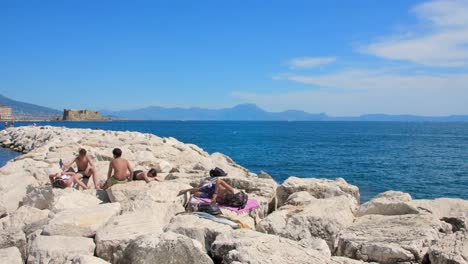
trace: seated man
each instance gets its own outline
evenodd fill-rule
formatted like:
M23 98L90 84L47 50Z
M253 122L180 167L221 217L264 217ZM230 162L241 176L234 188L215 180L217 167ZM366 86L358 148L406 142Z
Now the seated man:
M211 203L214 204L220 202L222 203L227 193L234 194L234 189L228 184L223 180L217 177L216 181L209 183L199 187L179 191L179 196L185 193L190 192L193 196L201 198L207 198L211 199Z
M92 175L93 181L96 189L100 189L97 183L95 166L93 160L87 155L87 151L85 149L81 148L79 151L79 155L73 160L68 163L64 164L63 170L65 171L68 169L72 169L70 170L75 171L69 166L72 166L75 162L77 166L77 171L76 173L78 178L82 178L87 180L87 185L89 189L90 185L89 179Z
M128 181L132 181L134 178L129 176L131 175L133 176L133 170L129 162L125 159L121 157L122 153L122 149L116 148L112 151L114 158L109 165L107 181L101 186L104 189L110 188L112 185L125 183ZM128 170L129 174L126 174Z
M61 188L72 187L72 184L75 183L77 184L84 189L88 189L88 188L84 183L80 181L74 172L68 172L62 171L55 174L51 174L50 173L49 178L54 188Z
M148 171L137 170L133 172L133 179L134 181L139 180L143 180L147 182L147 183L151 181L161 181L160 179L156 177L157 175L157 171L153 168L152 168Z

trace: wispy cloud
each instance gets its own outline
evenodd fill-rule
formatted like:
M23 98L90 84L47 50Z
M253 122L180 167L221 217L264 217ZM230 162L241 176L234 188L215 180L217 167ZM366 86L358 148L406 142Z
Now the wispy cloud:
M302 57L300 58L295 58L288 61L288 65L293 69L299 68L298 69L308 68L312 68L332 63L336 61L336 57Z
M418 25L419 31L407 32L403 35L386 37L360 48L359 52L374 55L385 60L377 60L374 68L349 68L327 73L301 74L293 72L273 76L273 80L311 85L304 90L304 85L300 85L301 89L278 93L251 93L239 91L231 95L244 100L255 103L269 110L302 109L312 113L325 112L332 115L355 115L371 113L434 115L468 114L468 108L466 104L468 100L468 21L468 0L456 1L432 1L415 6L411 11L422 23ZM335 61L335 57L328 57L328 61L324 58L305 58L291 60L289 64L292 68L312 67ZM395 65L387 60L404 61L391 68L383 65Z
M231 95L244 100L255 103L270 110L301 109L311 112L326 112L332 115L356 115L370 113L406 114L435 115L468 114L466 103L468 96L466 84L468 80L468 73L431 75L427 74L417 75L407 75L392 71L356 70L350 70L324 75L296 75L292 74L276 76L277 78L305 84L315 85L321 88L280 93L256 93L236 92Z
M426 66L447 67L460 67L468 65L468 0L457 0L455 1L433 1L421 4L411 10L423 23L429 22L429 32L421 34L415 32L411 32L402 36L395 36L384 39L359 48L361 52L374 55L386 59L407 61Z

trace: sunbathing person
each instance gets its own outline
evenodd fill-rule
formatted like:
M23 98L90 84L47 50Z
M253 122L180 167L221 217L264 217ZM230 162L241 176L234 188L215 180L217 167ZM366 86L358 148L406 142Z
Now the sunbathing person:
M148 171L138 170L135 170L133 173L133 179L134 181L139 180L143 180L148 183L148 182L153 181L162 181L158 178L157 177L157 173L156 169L152 168Z
M211 199L211 204L222 203L227 193L234 194L235 190L227 183L223 180L217 177L216 181L200 186L200 187L183 190L180 191L178 195L181 195L188 192L192 195L196 197L203 198L207 198Z
M88 189L88 187L82 182L79 179L74 172L69 172L62 171L55 174L51 174L50 173L49 178L53 187L56 188L61 188L72 187L73 183L77 184L84 189Z
M92 175L93 181L96 189L100 189L97 181L96 172L95 166L93 160L87 155L87 151L85 149L81 148L79 151L79 155L73 160L68 163L64 164L63 170L65 171L68 169L72 169L70 170L75 171L71 167L75 162L77 166L77 171L76 173L78 178L80 179L82 178L87 180L87 185L88 189L90 187L90 183L89 179Z
M129 162L125 159L121 157L122 153L122 150L118 148L115 148L112 153L113 153L114 159L110 162L108 172L107 181L101 186L104 190L116 184L120 184L128 182L133 180L133 177L129 177L131 175L133 176L133 170Z

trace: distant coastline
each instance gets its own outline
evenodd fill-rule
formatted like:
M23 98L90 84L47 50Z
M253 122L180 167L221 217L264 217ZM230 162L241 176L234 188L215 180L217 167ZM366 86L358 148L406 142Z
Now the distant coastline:
M289 110L281 112L269 112L261 108L254 104L241 104L230 108L212 109L194 107L188 108L169 108L156 106L152 106L139 109L118 111L102 110L96 111L102 114L102 120L95 120L98 121L120 120L129 121L190 121L354 121L387 122L468 122L468 115L429 116L407 115L375 114L368 114L357 116L348 116L340 117L330 116L325 113L310 113L300 110ZM63 112L58 110L23 102L16 101L0 95L0 104L11 107L15 118L15 122L22 121L30 122L47 121L60 121ZM101 119L93 117L91 118L77 118L71 121L81 121L78 119L86 119L82 121L92 121L90 119Z

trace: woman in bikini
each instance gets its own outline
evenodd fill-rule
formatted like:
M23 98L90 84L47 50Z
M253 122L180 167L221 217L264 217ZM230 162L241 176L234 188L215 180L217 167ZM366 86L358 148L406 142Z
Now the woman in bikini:
M88 189L88 188L84 183L80 181L76 174L76 173L70 171L66 172L62 171L55 174L51 174L50 173L49 178L53 187L57 188L61 188L72 187L72 184L75 183L77 184L84 189Z
M148 182L153 181L162 181L158 178L157 177L157 173L156 169L152 168L148 171L138 170L135 170L133 173L133 180L143 180L148 183Z

